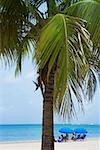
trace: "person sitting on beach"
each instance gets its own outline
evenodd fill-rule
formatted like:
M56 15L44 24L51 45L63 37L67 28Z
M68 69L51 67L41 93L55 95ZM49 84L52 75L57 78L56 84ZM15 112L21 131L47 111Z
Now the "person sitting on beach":
M61 136L58 137L58 142L62 142L63 140Z
M69 136L68 133L66 133L65 142L69 140Z
M76 135L77 134L73 133L71 140L75 141L76 139Z
M82 134L84 135L79 138L81 139L85 139L86 135L87 134Z
M76 140L80 139L81 135L82 134L78 134L76 138Z
M64 136L62 135L58 137L61 137L57 140L61 139L59 140L63 141L64 140Z

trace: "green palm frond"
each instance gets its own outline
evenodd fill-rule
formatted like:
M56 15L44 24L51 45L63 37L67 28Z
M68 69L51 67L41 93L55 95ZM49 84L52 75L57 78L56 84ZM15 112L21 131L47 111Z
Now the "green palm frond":
M71 117L76 116L76 112L73 100L73 95L72 97L71 89L68 88L70 87L68 87L65 92L65 94L62 101L60 108L60 110L58 112L61 117L63 117L64 121L65 120L67 116L68 118L69 121L71 119L69 118L73 118Z
M91 52L91 46L90 35L84 26L84 21L78 18L66 16L62 14L58 14L52 18L44 28L41 34L40 38L36 52L36 56L38 64L39 69L42 70L46 67L48 71L46 75L48 80L49 76L49 74L55 63L56 65L55 79L54 94L54 100L56 104L56 101L59 105L60 108L62 101L66 88L67 84L67 81L70 75L74 78L75 78L77 82L78 78L82 78L81 72L83 65L86 66L87 66L87 62L88 63L83 50L84 46L85 46L86 49ZM79 96L79 95L75 93L78 98ZM80 71L80 75L79 77L79 73Z
M30 1L32 0L22 0L24 1L29 13L30 20L31 22L34 17L35 23L38 21L39 21L44 18L44 16L43 11L42 13L39 9L39 5L40 7L44 2L44 0L34 1L36 0ZM45 12L44 11L44 13L45 13Z
M9 57L10 52L13 56L15 53L15 49L17 49L19 43L20 43L24 36L25 32L27 32L28 28L27 20L28 16L28 12L26 7L23 1L19 0L18 1L16 0L13 2L12 0L8 1L10 0L1 0L0 3L0 17L1 15L0 20L0 55L4 55Z
M84 92L86 92L85 95L86 96L88 97L85 97L85 99L92 100L97 87L97 81L98 83L97 76L94 69L92 68L91 68L87 71L85 79L84 82L85 80L84 87Z
M30 2L31 1L17 0L14 1L10 0L1 0L0 3L0 57L7 65L7 61L9 65L16 61L17 58L17 66L16 71L19 68L19 72L21 68L21 62L20 62L22 59L20 58L24 56L20 56L27 53L29 49L28 50L29 45L35 42L35 40L37 41L39 34L40 30L44 24L43 20L42 22L41 20L41 25L36 25L37 19L39 23L40 18L38 8L35 7L36 4L34 5L28 2ZM19 62L19 66L18 63L18 61ZM27 42L27 46L26 44Z
M63 11L67 8L75 3L79 2L81 0L57 0L58 4L59 2L59 7L60 11Z
M76 111L75 105L76 107L77 105L75 104L78 104L78 108L80 108L80 110L84 111L83 98L84 100L83 95L83 93L82 88L78 81L76 80L78 79L76 79L70 75L67 81L67 85L66 90L64 94L64 96L60 104L58 109L58 113L64 118L68 117L69 121L71 119L69 118L75 117L77 116Z
M15 75L19 75L17 74L21 73L22 69L22 64L24 59L28 56L32 56L33 55L33 51L35 46L35 42L34 39L29 39L29 37L26 37L22 43L21 42L22 46L21 44L19 48L19 51L16 52L15 63L16 64Z
M35 52L33 52L37 44L40 34L41 29L46 23L46 21L42 21L42 25L40 26L39 24L35 25L33 25L32 24L31 29L24 38L22 42L20 44L17 51L16 50L15 60L16 66L15 75L19 75L17 74L21 73L22 62L24 62L21 60L24 60L26 56L30 56L28 55L32 56L33 59L34 53Z
M84 0L79 2L78 2L74 4L70 7L66 9L65 13L68 15L75 16L75 17L79 17L87 21L87 28L91 35L91 39L93 42L95 46L100 48L100 1L98 0Z

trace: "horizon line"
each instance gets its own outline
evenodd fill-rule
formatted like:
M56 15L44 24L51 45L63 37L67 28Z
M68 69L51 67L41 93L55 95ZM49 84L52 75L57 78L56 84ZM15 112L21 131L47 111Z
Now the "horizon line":
M81 124L73 123L64 123L58 124L60 123L56 123L53 125L100 125L100 124L90 123L79 123ZM0 125L42 125L42 123L8 123L6 124L0 123Z

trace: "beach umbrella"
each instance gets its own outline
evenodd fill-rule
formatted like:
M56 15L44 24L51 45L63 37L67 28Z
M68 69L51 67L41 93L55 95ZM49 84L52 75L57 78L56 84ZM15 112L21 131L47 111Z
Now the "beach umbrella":
M73 133L73 130L69 128L61 128L59 131L59 132L64 133L68 133L69 134Z
M82 128L78 128L73 131L76 133L85 133L83 134L87 133L86 129Z

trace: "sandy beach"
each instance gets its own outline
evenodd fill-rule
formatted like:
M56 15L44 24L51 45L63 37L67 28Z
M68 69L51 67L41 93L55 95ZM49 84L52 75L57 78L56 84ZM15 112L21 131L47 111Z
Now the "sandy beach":
M74 141L76 142L71 141L64 143L55 143L55 150L100 150L100 138L96 138L94 139L87 139L83 141ZM33 141L35 142L12 142L4 143L0 143L0 150L41 150L41 142L37 141Z

